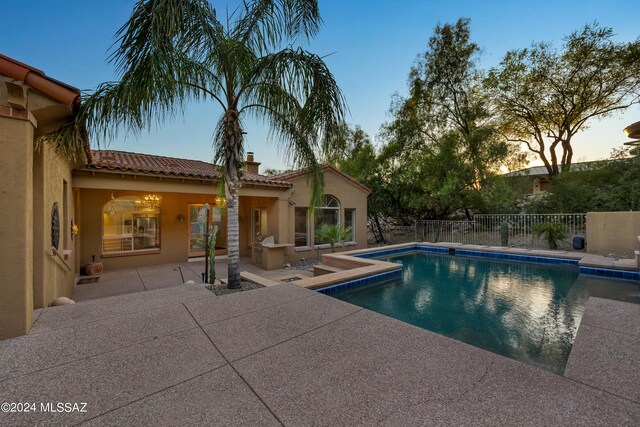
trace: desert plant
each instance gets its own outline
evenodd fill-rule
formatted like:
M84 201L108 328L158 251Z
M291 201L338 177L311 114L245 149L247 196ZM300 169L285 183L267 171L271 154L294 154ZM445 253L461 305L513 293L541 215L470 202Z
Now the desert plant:
M503 222L501 225L500 229L501 243L502 246L508 246L509 236L509 225L507 222Z
M209 226L208 257L209 255L209 283L214 284L216 279L215 264L215 250L216 250L215 246L216 238L218 230L218 225Z
M315 235L318 240L323 243L328 243L331 248L331 252L335 252L335 245L341 241L345 241L351 236L352 230L350 226L346 228L340 225L334 225L324 224L315 230Z
M538 223L533 226L533 232L536 237L539 238L544 234L545 238L547 244L550 249L558 249L558 241L562 240L567 238L568 233L567 228L564 224L558 223Z

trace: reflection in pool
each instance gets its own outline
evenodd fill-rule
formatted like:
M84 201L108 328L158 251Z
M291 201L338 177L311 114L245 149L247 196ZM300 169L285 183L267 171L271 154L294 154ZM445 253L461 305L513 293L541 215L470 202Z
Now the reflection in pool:
M594 296L640 303L639 283L580 275L577 266L556 266L431 254L416 253L384 259L403 263L403 277L369 287L353 289L331 295L337 298L481 348L557 373L563 373L588 297Z

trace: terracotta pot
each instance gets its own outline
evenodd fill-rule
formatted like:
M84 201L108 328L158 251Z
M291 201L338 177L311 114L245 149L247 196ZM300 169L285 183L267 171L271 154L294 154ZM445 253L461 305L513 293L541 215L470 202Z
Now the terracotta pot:
M102 262L91 262L93 263L89 263L84 267L85 271L85 274L89 276L98 275L102 273L104 268Z

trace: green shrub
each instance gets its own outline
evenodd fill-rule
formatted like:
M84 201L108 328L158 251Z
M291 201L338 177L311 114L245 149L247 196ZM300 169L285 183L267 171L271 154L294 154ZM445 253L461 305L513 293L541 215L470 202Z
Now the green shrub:
M558 242L567 238L568 233L567 229L565 225L560 223L538 223L533 226L533 232L539 239L544 233L545 239L547 244L550 249L558 249Z
M346 241L351 235L352 228L350 226L345 228L339 225L333 225L325 224L315 230L315 235L318 240L323 243L329 243L331 248L331 252L335 252L335 245L342 241Z

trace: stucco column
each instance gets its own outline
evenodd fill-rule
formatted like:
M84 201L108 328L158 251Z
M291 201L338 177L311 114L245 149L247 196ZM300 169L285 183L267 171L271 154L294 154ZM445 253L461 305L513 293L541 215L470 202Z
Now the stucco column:
M30 119L30 113L24 110L17 110L0 105L0 170L4 171L0 187L0 234L2 238L0 244L0 340L26 334L32 326L33 304L33 189L33 171L34 125Z

